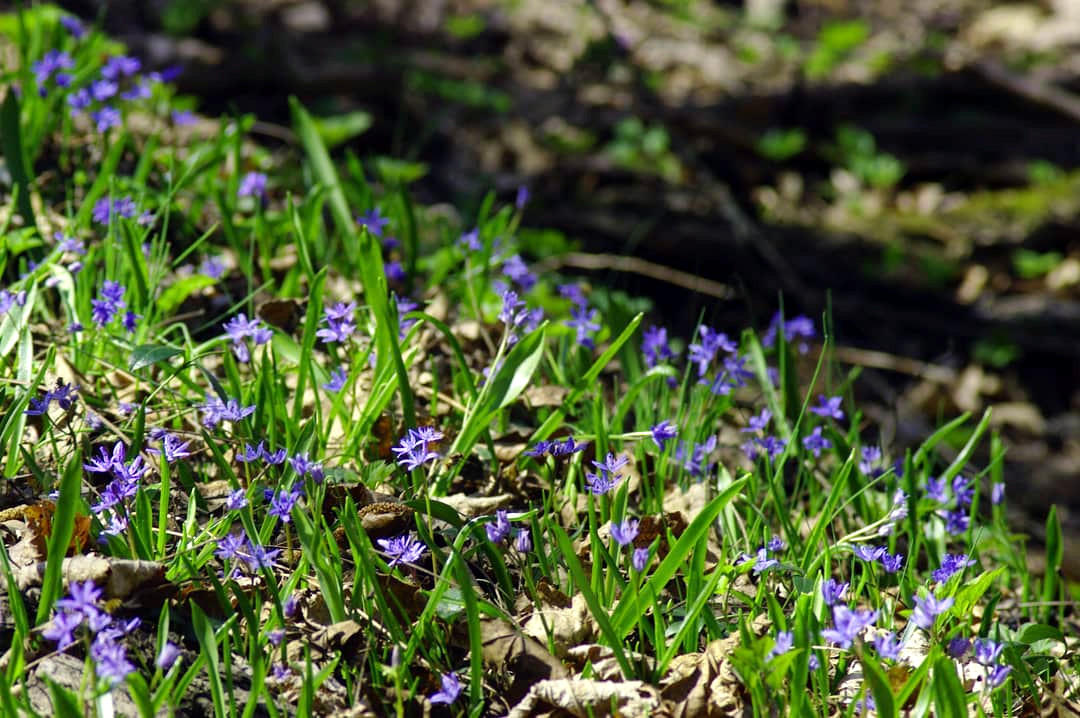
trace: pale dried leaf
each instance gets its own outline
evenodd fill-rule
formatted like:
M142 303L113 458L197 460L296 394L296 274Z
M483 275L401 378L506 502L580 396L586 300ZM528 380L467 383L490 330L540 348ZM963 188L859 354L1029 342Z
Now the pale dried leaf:
M580 679L543 680L533 685L523 700L509 713L508 718L528 718L549 714L552 710L561 715L568 714L577 718L590 718L613 715L628 718L640 716L656 716L661 707L661 699L657 689L641 681L624 681L616 682Z
M526 634L547 645L553 645L556 656L565 657L570 649L588 641L597 634L597 624L590 612L583 596L579 594L573 597L569 608L544 603L540 609L535 611L526 623L523 629ZM550 632L551 643L548 642Z
M510 504L513 498L510 494L501 494L493 496L482 496L458 493L446 496L439 499L453 508L464 518L469 519L484 515L494 514L497 509L503 508Z

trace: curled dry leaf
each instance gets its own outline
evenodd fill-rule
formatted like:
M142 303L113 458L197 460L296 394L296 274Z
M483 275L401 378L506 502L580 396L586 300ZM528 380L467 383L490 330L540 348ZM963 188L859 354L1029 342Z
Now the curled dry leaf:
M579 594L573 597L570 607L549 604L542 601L541 607L532 614L523 629L525 633L543 643L553 646L556 656L565 657L570 649L590 641L598 632L597 624L590 612L583 596Z
M165 578L165 566L159 562L109 558L98 555L85 555L64 559L62 566L62 577L65 587L73 582L91 581L96 585L103 588L105 599L126 600L144 592L171 593L174 587ZM40 586L45 572L45 563L38 563L20 568L16 574L16 582L21 591Z
M536 718L542 716L569 715L578 718L590 718L604 716L619 716L625 718L633 718L658 715L661 708L661 697L657 689L641 681L621 681L617 682L580 679L542 680L531 686L528 693L509 714L507 718Z
M485 496L457 493L440 498L440 501L452 507L465 519L471 519L479 516L492 514L498 509L506 507L514 498L509 494L500 494L493 496Z

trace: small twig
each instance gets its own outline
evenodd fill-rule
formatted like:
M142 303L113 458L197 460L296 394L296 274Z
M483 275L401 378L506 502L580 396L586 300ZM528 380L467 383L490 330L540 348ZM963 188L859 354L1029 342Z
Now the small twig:
M735 289L722 283L663 265L653 263L638 257L609 254L571 253L539 261L535 266L539 271L547 271L564 267L593 270L611 270L637 274L678 286L702 294L722 299L730 299L736 296Z
M1043 82L1038 81L1011 72L999 63L987 60L972 64L977 72L990 83L1030 102L1053 110L1074 122L1080 123L1080 97Z
M957 372L950 368L932 364L909 358L892 355L885 352L844 346L832 347L833 356L846 363L864 367L891 371L912 376L941 384L951 384L956 380Z

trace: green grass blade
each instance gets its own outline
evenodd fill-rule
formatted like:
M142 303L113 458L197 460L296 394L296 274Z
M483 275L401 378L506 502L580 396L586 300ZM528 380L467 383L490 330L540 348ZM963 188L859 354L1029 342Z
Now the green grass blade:
M694 546L712 528L712 524L724 507L737 496L746 484L746 479L739 479L708 503L695 518L677 541L668 554L638 592L625 594L620 600L612 616L612 623L619 637L625 637L632 630L638 619L649 606L655 605L656 601L663 589L685 563Z
M18 211L27 226L36 227L36 222L30 195L30 185L32 172L28 166L28 160L23 146L20 117L20 103L17 94L9 87L0 109L0 147L13 183Z
M49 538L45 572L42 584L41 598L38 608L35 623L40 626L47 618L54 604L61 594L62 586L62 564L73 535L76 512L81 502L82 465L80 453L76 451L68 463L60 482L59 492L52 524L52 532Z

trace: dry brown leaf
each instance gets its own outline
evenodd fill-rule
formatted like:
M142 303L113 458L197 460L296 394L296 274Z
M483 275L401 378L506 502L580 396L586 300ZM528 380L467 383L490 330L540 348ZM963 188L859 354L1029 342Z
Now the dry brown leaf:
M526 404L529 408L554 407L560 407L568 394L570 390L566 387L557 385L542 385L527 388L523 393Z
M438 499L456 510L464 519L471 519L479 516L493 514L497 509L504 508L514 499L510 494L500 494L493 496L480 496L461 493L456 493Z
M523 627L525 633L543 643L553 646L556 656L565 657L571 648L590 641L598 632L597 624L590 612L583 596L579 594L573 597L570 608L548 604L544 604L534 612Z
M657 689L641 681L624 681L616 682L580 679L542 680L533 685L526 696L508 713L508 718L532 718L540 716L568 714L577 718L590 718L613 715L628 718L660 715L662 701Z
M597 644L587 644L574 647L569 650L567 658L583 669L587 662L591 667L592 675L599 680L611 680L616 681L624 679L624 675L613 650L608 646ZM645 666L650 672L654 669L656 661L654 657L627 650L625 654L631 663L638 666Z
M526 694L530 686L542 680L567 678L569 674L565 666L548 651L545 645L525 633L517 626L505 620L485 617L480 622L483 660L490 665L513 675L513 681L505 696L510 703L515 703ZM463 647L468 647L468 632L464 621L459 621L454 625L451 636L456 644Z
M65 587L72 582L91 581L103 589L105 599L126 600L137 594L149 591L160 592L171 592L172 586L165 578L165 566L157 562L108 558L98 555L81 555L64 559L61 570L62 578ZM44 562L22 567L16 574L17 584L21 591L40 586L45 570Z

